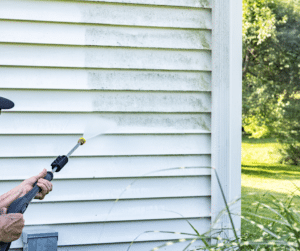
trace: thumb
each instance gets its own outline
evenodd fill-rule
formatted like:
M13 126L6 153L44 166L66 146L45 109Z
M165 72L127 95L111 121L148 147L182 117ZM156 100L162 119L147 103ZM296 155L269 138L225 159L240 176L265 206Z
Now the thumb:
M7 214L7 208L3 207L5 208L0 208L0 215Z
M41 178L44 178L47 174L47 170L44 168L42 172L35 176L35 177L37 180Z

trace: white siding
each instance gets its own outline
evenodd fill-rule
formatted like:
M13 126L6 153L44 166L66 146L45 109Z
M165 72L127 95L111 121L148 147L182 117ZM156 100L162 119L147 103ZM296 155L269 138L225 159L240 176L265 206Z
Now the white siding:
M102 46L129 47L152 48L195 49L210 49L211 45L211 32L208 30L200 30L197 32L188 29L160 28L138 27L107 26L75 24L55 23L23 22L21 21L0 21L2 33L0 35L1 41L6 42L24 43L45 44L85 45Z
M117 122L117 129L89 141L75 152L64 169L55 175L53 192L42 201L34 201L25 213L26 228L49 225L59 232L59 250L127 250L129 243L145 231L167 231L193 233L193 229L186 223L186 218L201 232L208 231L211 221L211 105L211 77L212 61L211 52L212 34L211 0L125 0L95 1L17 0L0 0L0 96L9 98L15 102L15 107L1 115L0 138L7 143L0 147L0 165L7 167L2 170L0 190L6 191L18 184L22 180L38 173L44 167L48 168L56 156L65 154L74 146L81 135L86 122L98 116ZM147 250L184 236L165 233L145 233L138 238L131 250ZM12 243L12 248L22 248L21 239ZM183 244L165 250L181 250Z
M53 22L79 23L94 24L125 25L135 26L158 27L188 28L201 29L212 29L211 13L210 9L196 8L177 8L165 6L160 7L156 6L117 4L111 4L77 1L50 1L20 0L1 0L0 10L0 14L3 19L12 20L46 21Z

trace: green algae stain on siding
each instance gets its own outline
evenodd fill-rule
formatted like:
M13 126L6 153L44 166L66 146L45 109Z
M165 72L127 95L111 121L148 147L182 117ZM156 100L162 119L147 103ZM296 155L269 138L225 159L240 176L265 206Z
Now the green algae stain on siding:
M203 33L199 32L198 35L199 38L201 42L201 44L204 50L205 49L211 49L211 47L210 40L209 42L205 33Z
M198 77L200 77L200 81L199 84L200 84L202 88L200 89L205 90L211 90L211 77L210 73L208 77L208 73L207 75L202 74Z
M210 1L208 0L195 0L197 1L197 5L198 3L200 7L211 7Z

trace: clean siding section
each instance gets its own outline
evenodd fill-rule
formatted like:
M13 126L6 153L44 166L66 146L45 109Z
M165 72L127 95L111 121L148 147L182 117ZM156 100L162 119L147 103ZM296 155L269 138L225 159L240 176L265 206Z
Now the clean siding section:
M64 1L22 0L0 0L0 16L2 19L13 20L47 21L52 22L75 23L107 24L112 25L125 25L136 26L159 27L189 28L200 29L212 29L211 9L195 8L172 8L165 6L130 5L126 4L110 4L98 2Z
M155 156L151 155L149 156L93 156L89 157L85 156L71 156L68 163L68 168L64 168L64 171L55 174L55 180L66 179L87 179L91 177L96 178L128 178L151 177L173 177L209 175L212 173L210 168L211 162L210 155L185 155L165 156L161 155ZM1 158L1 164L7 168L2 170L1 180L11 180L20 181L28 177L28 170L33 173L37 173L40 171L40 167L45 167L52 163L56 156L51 157L39 157L31 158L29 157Z
M159 155L198 154L210 154L210 134L201 134L197 135L193 134L182 134L180 135L103 135L90 140L88 145L84 145L74 152L73 156L100 156L115 155L119 156L126 155ZM0 157L20 157L49 156L57 155L70 150L77 142L81 135L72 135L58 136L54 135L48 136L35 136L33 137L28 135L14 136L0 136L1 141L2 140L7 143L0 146Z
M55 175L53 192L43 201L33 201L25 215L27 228L43 225L53 226L59 233L59 250L91 250L96 249L125 251L133 240L145 231L169 231L193 233L186 220L188 220L202 233L210 228L211 164L211 66L211 2L193 0L175 1L137 0L85 1L1 0L0 5L0 52L1 96L12 99L16 105L13 111L3 112L0 128L0 137L8 143L0 151L0 161L6 167L1 178L0 191L8 190L24 179L36 174L44 167L49 166L56 156L66 154L75 144L83 132L85 122L97 118L113 119L118 125L117 130L91 140L76 151L63 171ZM141 235L131 250L144 250L153 248L169 240L174 240L188 236L155 232ZM20 248L23 244L19 240L12 243L12 248ZM182 250L181 246L175 245L170 250Z

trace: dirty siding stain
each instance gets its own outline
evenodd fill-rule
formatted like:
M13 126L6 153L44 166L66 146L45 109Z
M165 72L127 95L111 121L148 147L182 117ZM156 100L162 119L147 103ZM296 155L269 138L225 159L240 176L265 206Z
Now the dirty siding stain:
M204 50L205 49L211 49L211 42L209 41L208 40L205 33L198 32L198 37L201 42L201 44Z
M211 5L209 0L195 0L195 3L200 7L210 7Z
M140 131L149 132L153 132L153 130L163 132L169 131L170 129L174 129L179 132L183 132L194 130L203 130L210 131L211 126L210 120L211 122L210 114L177 114L179 113L171 114L163 113L159 114L149 113L150 114L134 113L129 113L123 114L125 113L106 113L96 116L116 122L121 132L125 132L132 127L136 128L140 128ZM93 117L89 115L86 115L86 120Z
M205 30L192 30L194 31L190 31L187 33L183 33L181 34L186 34L184 38L182 38L183 41L187 41L185 42L190 44L190 48L201 49L211 49L211 31Z
M163 6L149 7L151 6L127 6L125 5L120 8L119 4L102 4L98 3L97 6L90 4L82 5L81 12L81 19L83 22L103 24L107 23L111 24L126 25L135 25L163 27L177 27L204 28L209 29L211 25L211 11L208 9L198 9L192 8L187 10L186 8L170 8Z
M201 91L211 91L211 72L201 72L197 73L191 72L173 72L151 71L119 70L88 70L88 76L87 85L89 89L96 90L106 89L109 90L123 90L121 89L130 90L167 90L174 91L178 90Z
M174 111L183 112L209 112L211 108L210 107L211 102L210 99L210 94L206 93L193 94L187 93L178 93L174 94L158 92L128 93L124 92L97 93L93 98L93 110L98 111L109 111L146 112L176 112Z
M193 23L197 24L197 27L203 29L211 29L212 27L212 16L211 9L202 9L202 15L198 15L198 17L194 17L190 19L194 22Z
M158 90L176 90L176 83L185 82L186 86L178 89L181 90L187 89L206 90L211 90L211 78L210 73L203 73L196 76L181 75L176 73L148 72L141 72L130 75L130 70L120 72L120 70L114 70L104 74L100 71L88 71L88 86L92 89L141 90L147 90L152 89L151 82L159 82ZM152 111L159 110L163 107L171 106L180 103L185 103L194 108L190 110L197 109L206 112L210 111L210 107L206 107L207 102L203 101L201 96L197 97L192 96L187 98L185 96L178 99L168 95L155 97L150 92L148 96L143 95L140 97L129 95L121 97L117 95L108 100L105 98L102 100L94 100L94 106L98 111L100 107L104 106L109 109L114 106L119 106L122 102L122 108L128 111L133 110ZM115 45L121 46L129 42L133 42L138 46L143 46L143 40L148 40L150 36L146 33L141 33L134 31L126 34L115 30L113 34L103 33L96 28L89 28L86 33L86 40L91 41L104 38L106 36L110 36ZM210 49L210 42L206 31L193 31L192 40L197 39L197 43L204 49ZM178 54L175 61L180 62L185 65L194 64L193 59L188 55ZM202 17L194 18L190 22L199 23L199 27L207 27L207 15L203 15ZM84 13L85 19L94 19L102 11L98 9L94 9ZM137 18L139 21L152 23L154 17L153 13L145 13L141 21L141 17ZM210 130L206 120L197 120L197 125L206 130ZM198 1L201 6L209 6L209 1L205 0ZM174 122L169 119L165 119L163 123L170 127ZM89 54L88 61L98 60ZM168 36L161 34L156 36L164 39ZM147 118L147 125L151 124L151 120ZM210 69L211 67L205 64L205 69ZM174 36L183 36L180 34L174 34ZM162 61L168 61L168 56ZM152 37L155 39L155 33ZM151 58L155 55L150 55ZM157 90L154 87L153 91ZM182 18L181 16L177 21ZM108 14L103 12L102 14Z
M202 74L200 75L200 79L199 83L202 87L203 90L207 90L207 91L211 90L211 72L206 74Z
M93 26L91 27L87 27L85 31L85 43L88 45L119 46L140 47L159 48L198 49L210 49L211 37L211 31L205 30L176 30L167 28L163 29L155 28L151 28L129 27L123 28L115 26L103 26L97 27Z

